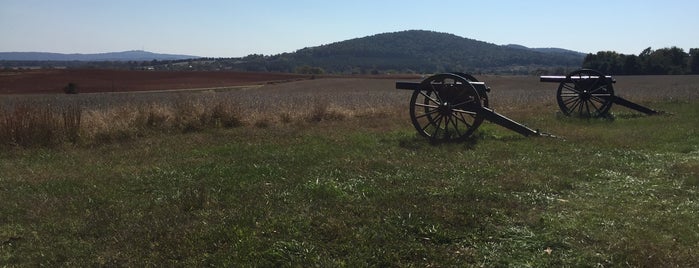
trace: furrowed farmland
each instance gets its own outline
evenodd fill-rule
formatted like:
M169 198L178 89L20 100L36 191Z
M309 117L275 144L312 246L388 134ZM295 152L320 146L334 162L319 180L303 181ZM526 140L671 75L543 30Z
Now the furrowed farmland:
M490 107L516 121L559 137L526 137L486 121L467 141L432 144L415 132L408 113L411 91L395 90L395 81L420 82L420 76L307 76L280 74L208 72L56 71L0 72L0 266L252 266L273 267L340 266L423 267L427 266L640 267L699 267L699 119L699 76L617 76L616 94L662 112L651 117L619 106L612 107L610 117L590 119L563 116L556 105L555 85L540 83L537 76L476 76L493 90L489 94ZM66 84L75 82L79 94L63 94Z

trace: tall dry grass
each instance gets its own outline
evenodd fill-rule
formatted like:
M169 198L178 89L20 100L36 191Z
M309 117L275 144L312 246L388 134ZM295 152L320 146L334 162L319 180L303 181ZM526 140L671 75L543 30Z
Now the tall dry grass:
M51 146L67 142L71 143L86 142L103 142L135 138L155 131L172 132L181 132L198 131L207 128L227 128L240 126L244 124L241 118L241 113L234 103L227 102L205 103L184 100L173 105L152 103L144 105L130 105L116 106L105 109L86 108L79 104L56 106L34 103L23 103L0 109L0 140L3 145L27 147L38 146Z
M82 108L77 104L70 104L58 107L50 105L39 105L29 102L18 103L9 108L4 107L0 107L0 143L3 145L29 147L36 146L50 146L66 142L77 142L80 136L82 117Z
M29 146L38 145L50 145L56 143L58 135L57 133L59 124L57 118L52 111L51 107L35 107L26 103L16 104L12 110L4 110L0 116L0 138L5 145Z
M386 92L368 93L325 91L286 92L274 86L264 90L236 92L135 94L126 96L103 94L95 95L24 98L0 101L0 143L5 146L51 146L67 143L100 144L134 139L158 133L185 133L217 128L232 128L246 126L260 128L266 128L277 125L323 123L329 121L341 121L349 119L403 114L406 104L403 96L389 100L393 105L386 104Z
M84 109L82 135L86 140L98 143L132 139L148 135L157 132L169 133L174 132L188 132L199 131L209 128L230 128L242 126L246 123L242 119L242 113L237 104L227 100L211 102L195 100L180 99L172 103L160 103L124 104L102 109Z

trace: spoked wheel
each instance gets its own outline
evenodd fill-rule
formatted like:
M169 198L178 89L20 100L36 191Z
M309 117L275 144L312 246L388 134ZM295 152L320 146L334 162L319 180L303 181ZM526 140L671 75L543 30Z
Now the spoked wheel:
M482 106L481 99L475 88L469 82L466 78L455 74L437 74L422 81L420 89L413 92L410 104L410 113L412 122L418 133L434 142L456 140L463 140L472 134L482 122L484 118L479 113Z
M608 111L613 104L614 93L611 79L605 77L605 75L595 70L583 69L570 73L567 77L566 82L561 82L557 91L557 101L560 108L563 113L568 116L577 116L586 118L606 116Z

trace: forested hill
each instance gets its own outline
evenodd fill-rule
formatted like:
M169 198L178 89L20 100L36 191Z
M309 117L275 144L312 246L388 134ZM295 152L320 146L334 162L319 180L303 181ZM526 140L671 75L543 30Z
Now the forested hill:
M244 58L235 64L237 68L259 71L279 71L284 72L295 71L299 68L308 68L335 73L362 72L378 70L382 72L387 71L428 73L445 71L490 72L507 69L527 68L580 67L586 54L560 49L532 49L515 45L502 46L457 36L452 34L418 30L386 33L301 49L293 53L286 53L272 56L252 55Z

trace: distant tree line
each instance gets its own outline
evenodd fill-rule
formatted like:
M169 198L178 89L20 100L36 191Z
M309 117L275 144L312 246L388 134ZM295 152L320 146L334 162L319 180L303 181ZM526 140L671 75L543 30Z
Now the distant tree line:
M7 70L14 69L35 69L39 68L44 69L99 69L122 70L148 70L171 71L217 71L226 69L225 63L230 58L197 58L195 59L168 60L132 61L52 61L48 60L36 61L0 60L0 68Z
M583 61L583 68L588 68L598 70L604 73L618 75L670 75L699 74L699 48L691 48L687 54L683 49L677 47L665 48L653 50L649 46L638 55L626 55L611 51L601 51L594 54L588 54Z

